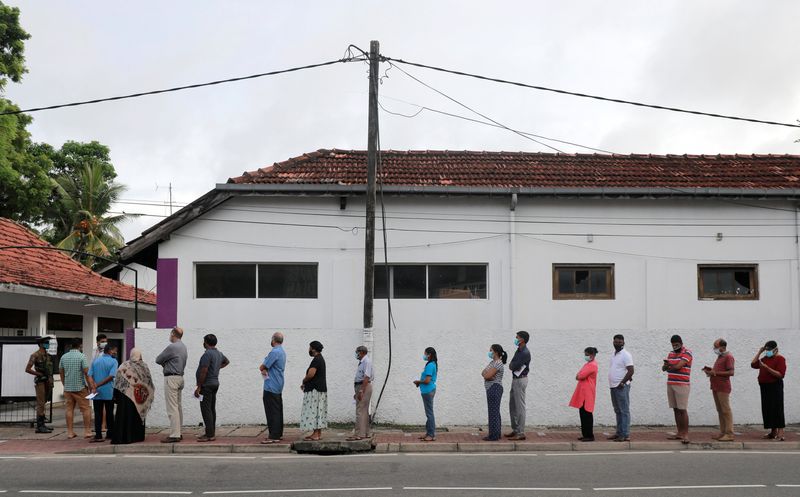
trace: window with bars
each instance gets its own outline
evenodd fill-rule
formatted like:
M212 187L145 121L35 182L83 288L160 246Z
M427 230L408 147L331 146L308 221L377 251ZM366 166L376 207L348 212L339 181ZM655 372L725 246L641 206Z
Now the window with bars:
M614 285L614 264L553 264L553 300L611 300L615 298Z

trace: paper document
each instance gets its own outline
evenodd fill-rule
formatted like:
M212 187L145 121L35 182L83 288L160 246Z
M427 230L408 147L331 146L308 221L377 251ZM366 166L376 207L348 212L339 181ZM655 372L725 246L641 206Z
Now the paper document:
M94 399L97 395L96 391L95 393L88 394L85 398L89 400L90 400Z
M523 369L521 369L513 372L514 376L519 377L520 377L523 371Z

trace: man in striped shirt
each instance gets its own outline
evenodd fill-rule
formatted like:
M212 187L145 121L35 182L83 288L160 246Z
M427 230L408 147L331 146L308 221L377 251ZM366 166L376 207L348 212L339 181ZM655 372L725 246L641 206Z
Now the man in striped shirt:
M667 372L667 394L669 407L673 409L678 433L668 439L680 440L684 443L689 443L688 434L689 428L688 405L690 390L690 376L693 357L691 351L683 345L682 338L678 335L673 335L671 339L672 351L663 362L662 371Z

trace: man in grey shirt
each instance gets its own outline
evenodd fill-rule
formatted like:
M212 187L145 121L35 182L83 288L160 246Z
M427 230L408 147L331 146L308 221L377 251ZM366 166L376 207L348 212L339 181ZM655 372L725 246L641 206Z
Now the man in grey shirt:
M531 355L527 346L530 338L529 332L524 331L520 331L516 333L515 344L517 348L509 365L509 369L512 373L512 383L510 393L509 406L512 431L504 436L512 440L525 440L526 396L526 392L530 367Z
M162 440L162 443L174 443L182 440L181 429L183 421L182 401L181 396L184 385L184 371L188 357L186 345L182 343L183 329L175 326L171 331L169 339L170 343L157 357L155 361L158 365L162 366L165 384L165 396L167 413L170 420L170 435Z

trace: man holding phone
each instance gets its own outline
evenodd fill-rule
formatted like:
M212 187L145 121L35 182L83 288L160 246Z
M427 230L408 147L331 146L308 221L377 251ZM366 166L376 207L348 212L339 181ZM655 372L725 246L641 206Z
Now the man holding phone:
M735 362L731 353L727 351L727 343L724 339L720 338L714 342L714 353L718 356L713 367L704 366L703 370L710 380L710 385L718 414L720 425L720 435L713 438L719 441L734 441L733 423L732 412L729 399L731 391L731 378L734 374L734 368Z

